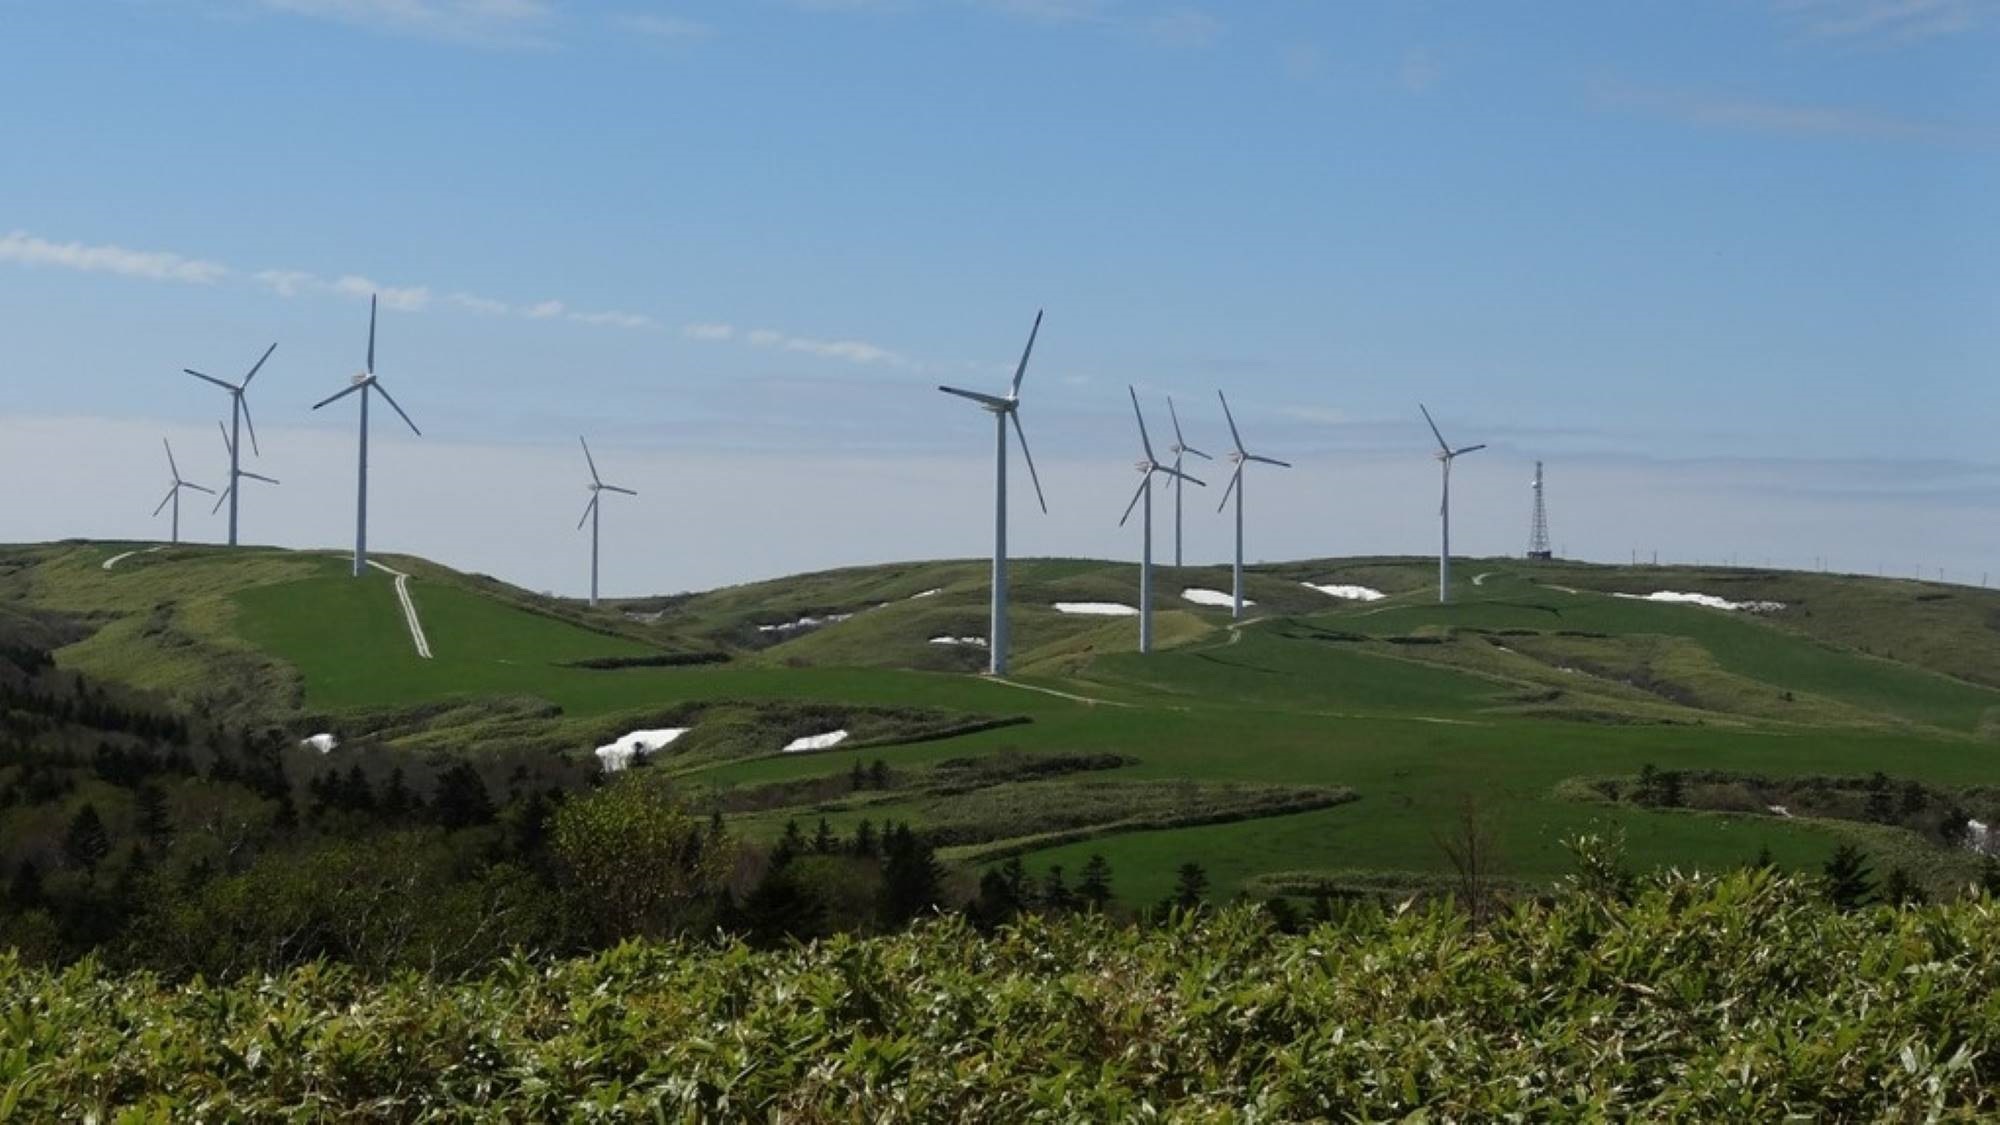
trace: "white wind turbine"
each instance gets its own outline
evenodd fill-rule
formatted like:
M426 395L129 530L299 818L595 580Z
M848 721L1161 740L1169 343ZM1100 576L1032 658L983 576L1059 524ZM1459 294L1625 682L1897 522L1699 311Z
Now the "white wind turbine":
M278 345L274 342L253 366L239 384L233 384L192 369L183 369L185 374L204 380L227 391L232 397L232 420L225 432L225 442L230 451L229 487L222 494L230 500L228 544L235 547L238 542L238 491L235 486L240 476L245 475L240 468L239 450L243 427L248 427L254 455L261 456L245 396L248 386Z
M1007 611L1007 428L1011 419L1043 513L1048 511L1018 413L1020 389L1042 318L1039 310L1007 396L997 396L946 386L938 387L943 392L974 401L994 415L996 424L996 492L995 543L992 570L991 617L988 636L990 673L997 677L1007 673L1008 630Z
M1190 454L1213 462L1213 456L1186 444L1172 397L1167 398L1175 434L1175 443L1169 449L1174 455L1173 468L1177 477L1174 483L1175 522L1174 527L1174 565L1177 569L1183 566L1183 497L1185 477L1182 473L1184 454Z
M227 451L230 457L230 469L231 483L225 487L211 511L212 515L219 510L225 501L231 502L231 546L235 545L236 503L237 490L242 479L246 478L276 485L281 483L273 478L238 468L237 447L232 440L228 429L218 422L218 426ZM247 408L244 415L247 419Z
M1235 449L1228 458L1235 466L1229 485L1224 494L1218 512L1228 505L1232 492L1236 501L1232 617L1236 620L1242 620L1245 605L1244 558L1243 480L1247 464L1253 462L1263 463L1283 468L1291 468L1291 464L1276 459L1248 452L1243 444L1224 395L1218 389L1218 396L1225 414Z
M213 490L181 478L169 443L163 437L163 445L170 463L171 483L168 494L156 508L153 514L155 518L171 504L172 508L172 520L171 543L178 544L179 512L180 508L179 499L181 493L185 488L213 495Z
M1439 600L1442 605L1450 602L1450 530L1449 506L1451 466L1456 457L1486 448L1484 443L1454 449L1445 441L1426 408L1420 402L1420 408L1439 445L1439 450L1435 455L1442 467L1442 495L1440 511L1442 536L1439 570Z
M602 493L610 492L633 496L638 495L635 491L602 482L586 442L580 435L579 440L585 454L592 480L587 487L592 495L577 526L579 531L587 520L591 525L591 575L589 605L595 608L598 604L600 501Z
M1175 467L1160 464L1154 456L1135 391L1128 385L1142 441L1144 458L1135 465L1142 477L1139 487L1118 524L1123 528L1134 508L1144 502L1142 565L1139 615L1140 633L1139 652L1147 655L1152 649L1152 502L1151 485L1154 475L1163 473L1176 478L1176 485L1185 480L1205 487L1204 482L1185 474Z
M369 398L370 391L379 392L418 437L422 433L375 376L376 298L371 295L370 322L366 370L351 377L348 387L315 404L312 409L316 410L351 394L360 393L357 528L353 567L353 577L361 577L367 565L366 547L368 480Z

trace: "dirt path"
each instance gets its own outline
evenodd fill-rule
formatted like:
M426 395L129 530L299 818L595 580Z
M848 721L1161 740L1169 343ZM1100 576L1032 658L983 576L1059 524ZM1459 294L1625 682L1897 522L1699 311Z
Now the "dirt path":
M102 569L107 571L111 570L119 563L135 555L156 553L164 549L164 546L155 546L150 548L125 552L114 556L106 560L102 565Z
M393 576L395 590L402 607L417 654L424 659L432 659L433 655L410 594L408 586L410 576L370 558L368 565Z
M988 682L1027 691L1035 692L1091 706L1100 705L1131 709L1137 706L1134 704L1080 695L1046 687L1018 682L1013 680L986 677Z

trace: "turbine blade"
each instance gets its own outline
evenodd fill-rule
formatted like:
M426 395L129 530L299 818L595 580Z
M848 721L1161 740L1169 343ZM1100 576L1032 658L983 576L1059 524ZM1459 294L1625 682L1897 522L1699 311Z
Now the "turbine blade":
M1030 472L1031 480L1041 509L1046 516L1048 510L1032 457L1018 413L1014 411L1009 411L1020 445L1024 459Z
M170 488L166 496L153 512L151 516L156 517L167 507L168 503L172 501L178 490L178 485Z
M1181 428L1172 396L1168 394L1167 399L1169 406L1171 418L1175 436L1176 450L1183 451L1188 451Z
M1030 336L1012 381L1010 398L1017 398L1038 333L1044 310L1038 310Z
M1221 512L1226 507L1231 496L1235 491L1242 476L1244 463L1239 461L1219 504L1217 511Z
M241 389L246 389L275 349L278 343L274 342L267 349L245 377L241 385Z
M239 475L243 477L275 485L282 483L273 478L252 472L246 471L242 471Z
M217 514L224 503L225 503L233 490L233 486L224 489L219 495L214 505L211 510L211 515Z
M1181 451L1201 458L1205 460L1215 460L1212 456L1200 450L1190 446L1182 445Z
M231 392L235 392L238 388L231 384L219 379L191 369L183 369L184 373L208 382Z
M234 449L230 439L227 427L218 419L218 429L225 446L225 452L234 457Z
M356 383L314 404L311 409L317 410L341 398L359 391L368 384L362 383Z
M253 448L253 455L261 458L261 453L259 448L254 426L254 422L247 402L247 398L239 394L238 399L242 410L245 423Z
M178 471L177 464L172 453L170 443L163 437L163 446L169 459L171 472L177 484L180 482Z
M211 495L215 495L215 490L190 482L180 482L180 486L207 494Z
M1449 453L1450 447L1442 436L1428 412L1427 407L1420 403L1420 408L1427 423L1432 430L1441 449Z
M638 496L637 492L627 488L605 484L600 486L601 490L632 496Z
M1218 389L1218 397L1221 402L1234 444L1239 453L1245 452L1237 427L1233 420L1233 415L1230 411L1225 397L1222 392Z
M1198 486L1205 487L1205 482L1170 466L1158 465L1152 471L1175 477L1187 482L1193 483Z
M1157 461L1150 445L1150 441L1136 395L1136 390L1128 383L1128 392L1131 397L1146 457L1149 462Z
M1452 456L1456 456L1465 454L1487 448L1486 443L1482 443L1461 448L1452 452Z
M1122 528L1126 524L1150 483L1150 474L1143 475L1138 489L1134 494L1132 499L1120 520L1118 526Z
M373 374L375 369L375 346L376 332L377 298L376 294L371 294L370 320L366 370L369 374Z
M422 436L420 430L381 384L378 380L371 384L375 390L382 394L386 400L417 436Z
M1001 397L943 385L937 388L945 393L972 400L993 409L1006 409L1009 401Z
M579 441L586 456L587 463L593 479L593 483L602 484L601 480L586 441L583 437L579 435Z
M590 517L598 502L598 496L594 492L577 524L577 528L579 531Z
M1265 456L1246 454L1245 459L1249 461L1253 461L1272 465L1285 468L1292 468L1293 466L1287 462Z

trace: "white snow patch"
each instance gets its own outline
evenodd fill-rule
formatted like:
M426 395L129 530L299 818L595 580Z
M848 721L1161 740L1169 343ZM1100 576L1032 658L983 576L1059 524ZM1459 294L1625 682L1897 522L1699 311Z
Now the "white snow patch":
M1102 616L1137 616L1139 612L1137 608L1119 603L1089 602L1058 602L1052 607L1061 613L1075 615Z
M967 646L983 648L988 647L988 641L985 637L969 636L958 637L946 635L929 638L929 643L935 645L958 646Z
M1326 585L1307 582L1301 585L1331 597L1349 600L1368 601L1381 600L1387 596L1382 592L1366 586L1334 584Z
M300 747L313 749L322 754L330 753L339 746L339 739L333 733L317 733L301 741Z
M942 588L934 588L911 595L908 600L917 600L936 596L942 592Z
M595 748L594 752L607 774L627 769L635 758L650 755L670 745L686 734L690 728L664 728L632 731L611 743Z
M1790 818L1793 816L1789 811L1787 806L1781 805L1771 805L1766 807L1772 814L1782 818Z
M836 613L821 617L803 616L795 621L757 626L759 632L785 634L818 628L822 626L842 622L851 618L853 613Z
M1232 593L1212 589L1200 588L1186 588L1181 593L1181 598L1199 605L1231 608L1235 607ZM1245 607L1254 606L1255 602L1247 598L1244 602Z
M1995 855L1995 845L1989 824L1976 819L1969 819L1966 823L1966 847L1983 855Z
M828 749L845 741L849 736L849 731L842 729L818 735L808 736L795 739L784 747L782 752L787 753L807 752Z
M112 569L119 563L126 559L136 555L156 553L164 549L163 545L147 548L148 549L128 551L114 556L106 560L102 565L102 569L108 571Z
M1613 593L1613 597L1631 600L1645 600L1659 602L1698 605L1726 611L1736 611L1760 614L1779 612L1786 608L1784 603L1772 601L1757 601L1735 602L1716 596L1689 592L1659 591L1644 595L1623 593Z

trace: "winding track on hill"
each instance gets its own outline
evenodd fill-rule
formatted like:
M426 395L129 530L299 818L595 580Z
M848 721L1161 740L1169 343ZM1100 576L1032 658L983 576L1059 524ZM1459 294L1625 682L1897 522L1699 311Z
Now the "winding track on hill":
M370 558L367 564L394 577L394 587L404 613L407 625L417 653L422 659L432 659L433 655L408 589L410 575L385 565Z
M156 546L149 548L124 552L107 559L102 565L102 569L108 571L112 569L119 563L135 555L156 553L164 549L164 546Z

